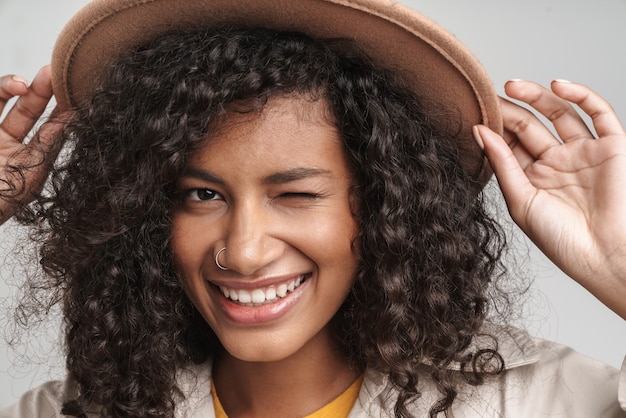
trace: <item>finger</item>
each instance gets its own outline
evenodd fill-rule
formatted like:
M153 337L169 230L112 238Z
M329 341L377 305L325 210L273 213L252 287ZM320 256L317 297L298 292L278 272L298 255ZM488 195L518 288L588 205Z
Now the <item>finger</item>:
M503 133L503 137L505 141L518 161L520 165L524 171L532 164L536 161L536 158L532 156L528 150L524 146L514 133L506 129L505 129Z
M536 160L524 146L514 132L510 130L505 127L503 131L503 137L505 141L524 170L531 164L535 162Z
M532 198L536 193L536 189L529 180L514 154L504 139L488 128L482 125L478 125L474 127L474 134L480 138L484 147L484 151L487 156L496 176L510 211L511 215L516 222L523 218L523 214L528 206Z
M0 114L3 110L9 100L14 97L23 95L27 93L29 88L28 82L24 79L18 76L14 75L8 75L0 77Z
M1 137L13 139L23 139L33 127L46 108L52 96L52 86L50 74L50 67L46 66L41 69L33 81L27 92L19 97L15 104L9 111L0 127L0 133Z
M560 145L559 141L555 138L549 129L531 112L505 99L500 98L504 129L512 134L524 147L533 158L538 159L546 151L551 147Z
M530 105L549 120L554 126L559 136L563 142L568 142L579 139L590 139L593 135L574 107L568 101L561 98L551 91L535 83L521 80L513 80L505 83L505 91L509 97L522 101Z
M552 82L551 87L555 94L562 98L578 105L586 114L590 116L597 134L601 137L613 135L623 135L625 131L620 121L611 105L599 95L584 85L569 82L565 80L556 80Z

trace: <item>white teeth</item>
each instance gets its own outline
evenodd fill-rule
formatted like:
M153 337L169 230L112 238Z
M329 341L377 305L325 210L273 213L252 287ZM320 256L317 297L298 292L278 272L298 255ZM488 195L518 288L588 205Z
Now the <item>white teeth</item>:
M253 290L251 295L252 297L252 303L257 304L263 303L265 300L265 294L263 290L259 289L254 289L256 290Z
M220 290L225 297L230 300L237 301L242 304L259 305L268 302L274 301L278 299L283 298L289 293L294 291L304 280L305 275L293 280L288 283L282 283L276 287L273 285L266 288L256 289L250 291L243 289L239 290L228 288L224 286L220 286Z
M265 295L265 299L268 301L272 301L276 299L276 290L274 287L270 287L266 290Z
M247 290L240 290L239 293L238 301L243 304L250 303L252 302L252 298L250 294Z
M276 290L276 296L280 298L285 297L287 293L287 289L288 289L286 284L280 284Z

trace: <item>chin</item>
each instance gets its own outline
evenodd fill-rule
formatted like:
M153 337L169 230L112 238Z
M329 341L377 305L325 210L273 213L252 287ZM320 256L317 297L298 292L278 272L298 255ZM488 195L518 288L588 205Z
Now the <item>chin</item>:
M222 344L226 352L230 356L240 361L247 362L275 362L283 360L293 356L297 352L299 347L293 347L289 344L286 344L282 341L277 340L269 341L260 341L254 339L243 344L239 343L233 344Z

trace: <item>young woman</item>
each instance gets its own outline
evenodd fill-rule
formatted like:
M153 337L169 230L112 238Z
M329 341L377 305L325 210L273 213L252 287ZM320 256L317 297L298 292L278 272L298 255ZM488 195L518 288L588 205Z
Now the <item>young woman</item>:
M103 1L92 4L60 37L53 69L58 111L27 144L22 142L52 95L50 68L44 68L30 86L9 75L0 80L1 99L21 96L1 124L4 165L3 220L13 215L34 228L32 238L40 244L41 277L29 277L34 299L43 288L50 303L63 303L68 377L33 390L0 416L232 417L411 416L624 416L618 404L617 372L551 343L532 339L519 330L488 323L499 281L507 279L500 261L505 238L482 206L480 191L490 172L481 150L485 151L517 223L558 265L620 315L626 316L624 211L626 200L619 192L626 178L626 134L608 104L583 85L554 81L551 92L531 82L508 82L507 95L532 105L553 122L560 140L527 111L503 100L501 115L487 79L461 45L442 53L448 34L409 10L377 1L343 3L303 1L287 3L257 1L249 4ZM599 139L594 138L569 103L577 104L592 117ZM409 35L410 49L424 48L417 58L405 58L407 50L390 48ZM504 122L504 139L484 124L499 130ZM417 28L433 31L419 39ZM103 58L100 43L111 43Z

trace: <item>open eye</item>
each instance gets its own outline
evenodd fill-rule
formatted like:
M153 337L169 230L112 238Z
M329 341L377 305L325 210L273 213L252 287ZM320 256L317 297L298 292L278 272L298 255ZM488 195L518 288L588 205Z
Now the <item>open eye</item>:
M188 190L186 194L187 198L193 201L208 201L222 199L221 195L213 190L209 189L201 188L192 189Z

